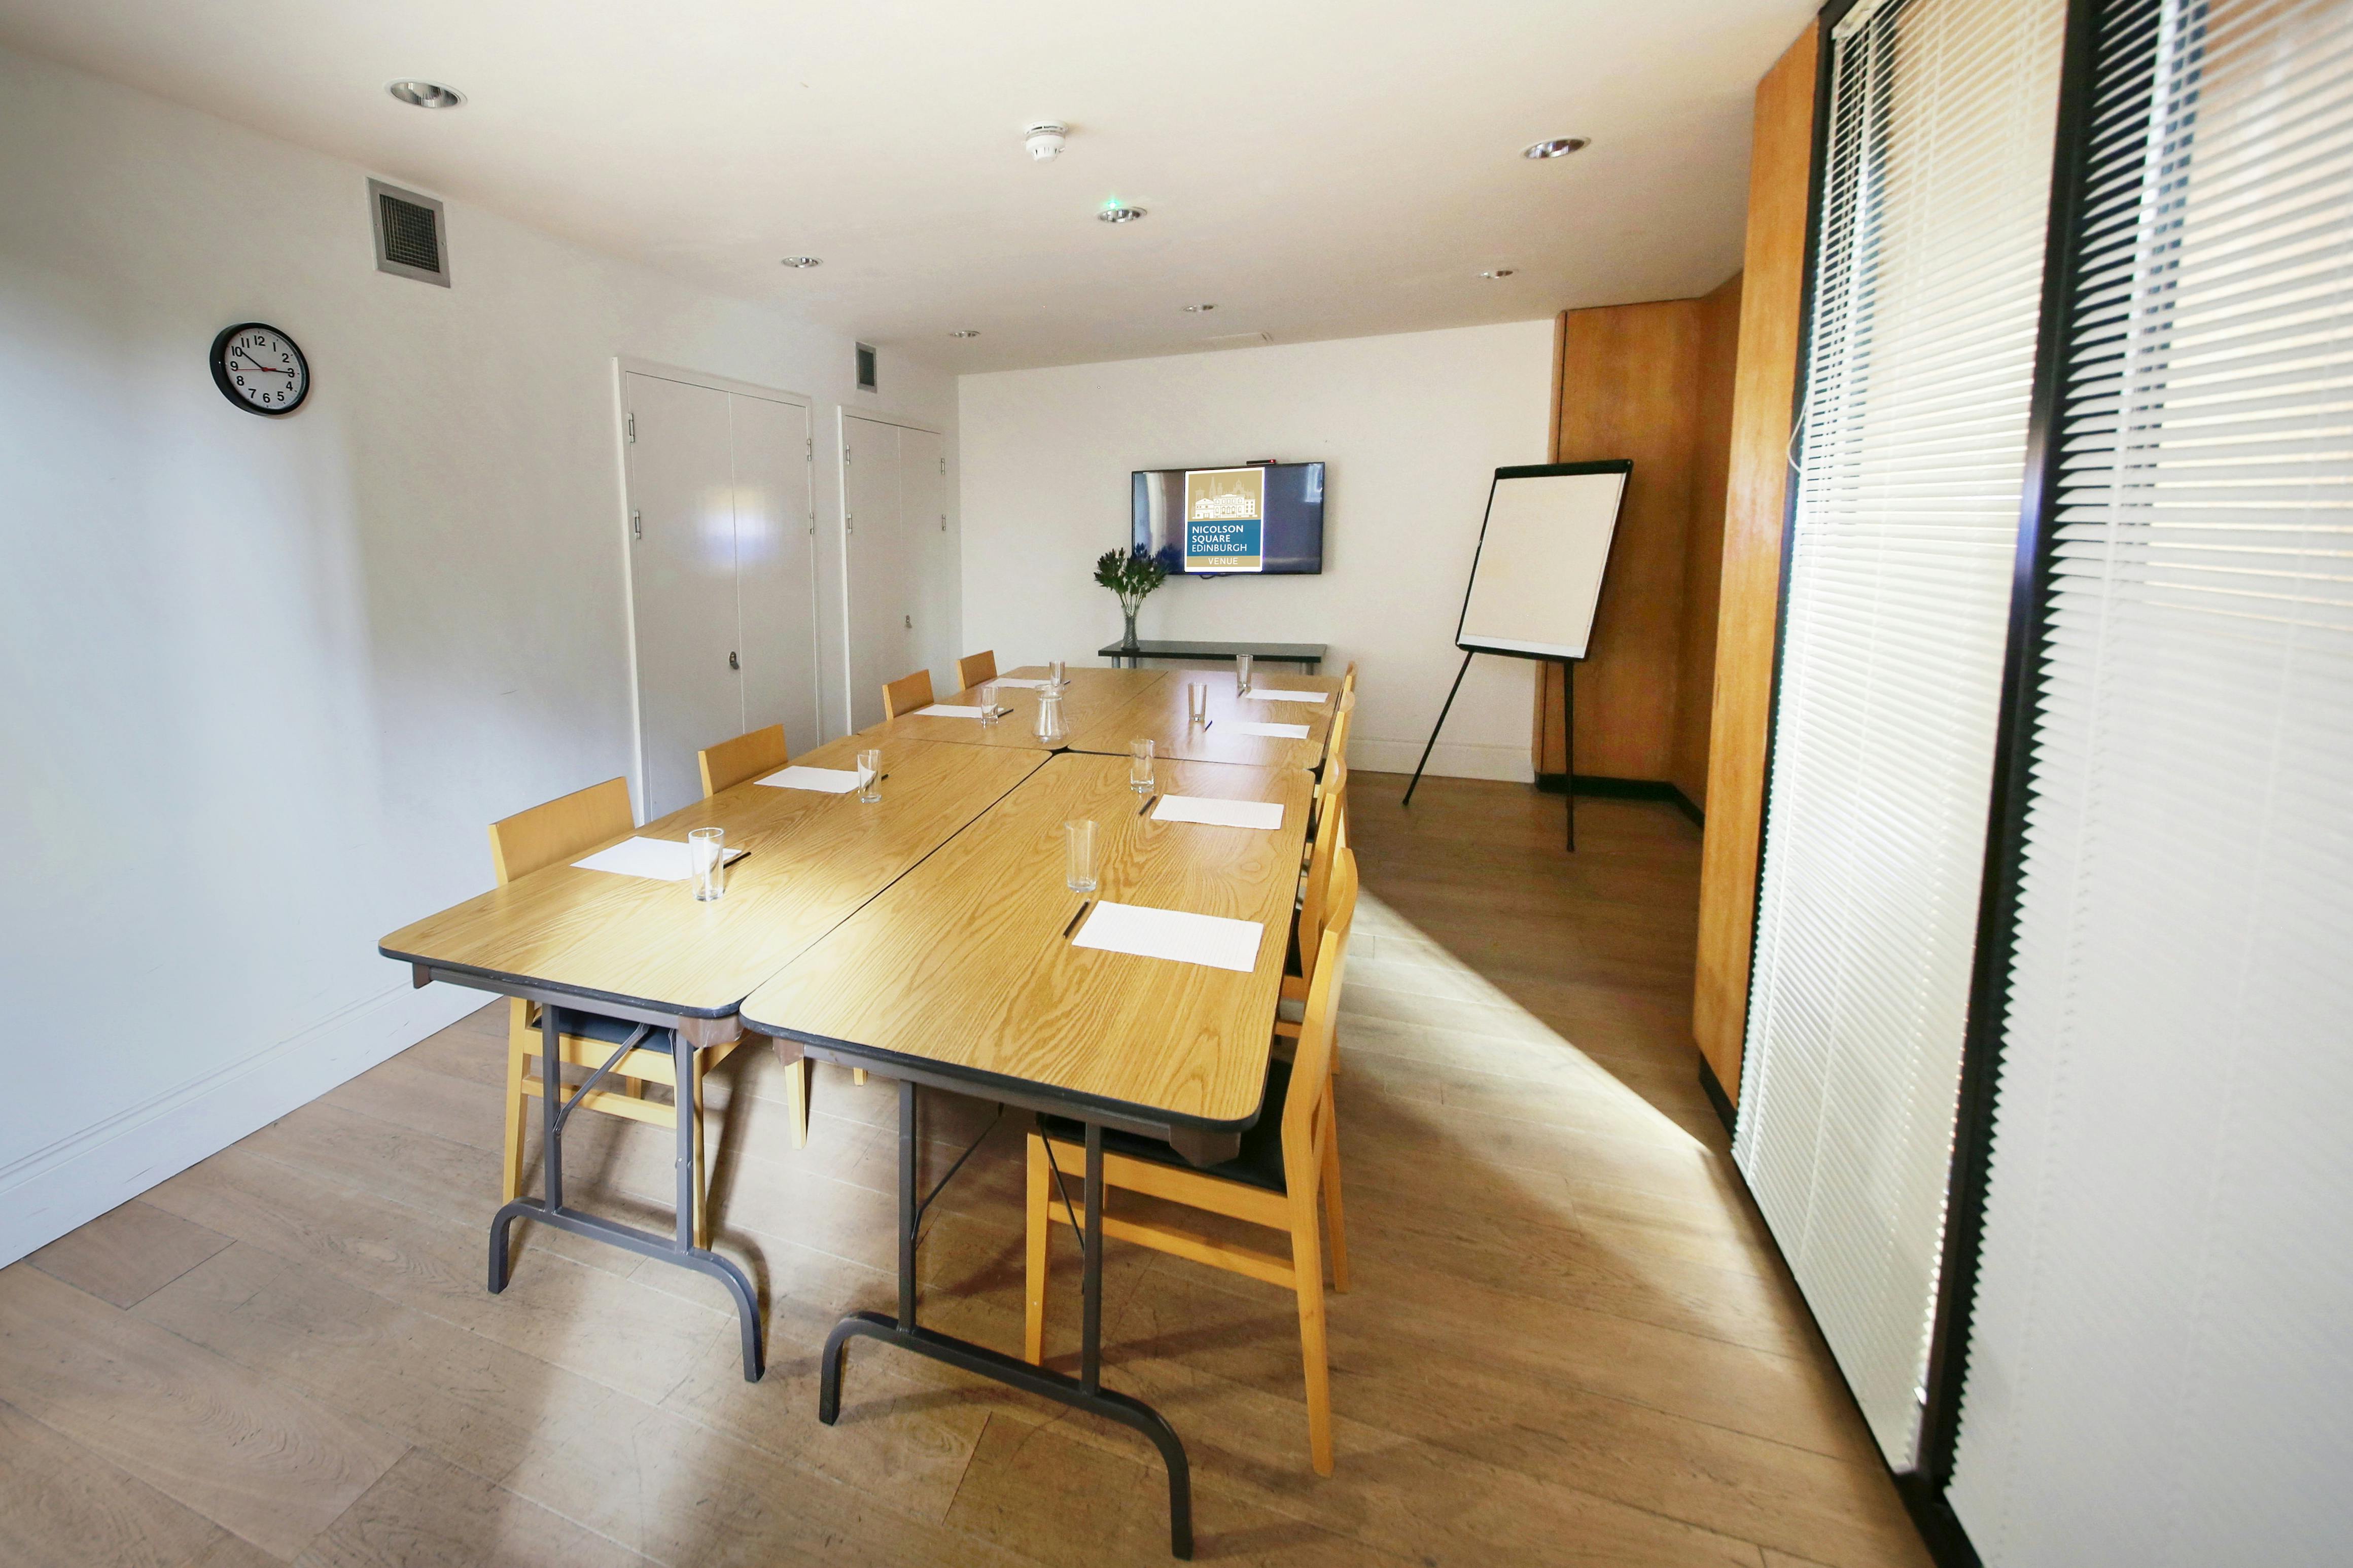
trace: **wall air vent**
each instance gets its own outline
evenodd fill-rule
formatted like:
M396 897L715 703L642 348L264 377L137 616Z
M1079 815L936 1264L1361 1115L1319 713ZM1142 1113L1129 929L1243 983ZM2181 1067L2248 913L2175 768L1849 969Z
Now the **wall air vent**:
M447 288L450 284L444 208L442 202L373 179L368 182L377 268L381 271Z
M1213 335L1205 340L1212 348L1225 349L1261 346L1272 343L1271 334L1262 331L1245 331L1234 333Z

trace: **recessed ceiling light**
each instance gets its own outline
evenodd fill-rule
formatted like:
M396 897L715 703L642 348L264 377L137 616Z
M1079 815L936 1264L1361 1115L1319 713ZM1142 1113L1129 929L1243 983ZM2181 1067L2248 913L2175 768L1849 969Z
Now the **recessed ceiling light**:
M822 265L821 258L812 256L790 256L781 259L781 265L789 268L801 269L813 268Z
M465 101L464 95L446 85L421 79L402 79L388 83L386 89L389 94L403 103L415 107L439 110L458 107Z
M1489 280L1501 280L1514 276L1516 269L1510 268L1499 268L1481 271L1480 278Z
M979 330L974 329L955 329L950 331L947 335L955 339L972 339L981 335Z
M1114 201L1106 205L1096 213L1099 221L1115 225L1130 223L1147 216L1147 209L1123 205Z
M1199 313L1212 311L1218 308L1215 303L1196 303L1184 305L1180 308L1187 313Z
M1523 156L1533 161L1563 157L1582 150L1589 144L1588 139L1578 137L1550 138L1535 142L1524 149Z

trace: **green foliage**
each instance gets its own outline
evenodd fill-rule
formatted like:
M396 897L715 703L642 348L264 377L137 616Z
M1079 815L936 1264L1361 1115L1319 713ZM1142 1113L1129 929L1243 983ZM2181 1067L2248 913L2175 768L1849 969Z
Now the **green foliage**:
M1104 552L1095 563L1094 580L1118 595L1124 614L1132 616L1141 602L1166 581L1166 570L1147 552L1127 552L1114 550Z

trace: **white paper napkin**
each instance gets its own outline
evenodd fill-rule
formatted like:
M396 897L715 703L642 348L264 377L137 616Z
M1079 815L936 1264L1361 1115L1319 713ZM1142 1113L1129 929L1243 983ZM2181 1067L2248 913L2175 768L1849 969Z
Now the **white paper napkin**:
M1305 739L1310 733L1309 726L1303 724L1277 723L1229 721L1229 731L1256 736L1292 739Z
M1254 689L1243 695L1248 700L1268 701L1287 701L1314 703L1323 703L1329 700L1330 694L1319 691L1276 689Z
M1284 814L1282 804L1171 795L1163 796L1152 816L1155 821L1181 822L1265 830L1280 830Z
M917 711L917 716L928 716L978 720L984 717L986 710L979 706L969 706L936 704Z
M1198 964L1243 973L1254 971L1263 931L1262 923L1104 901L1096 903L1071 941L1074 946Z
M573 864L576 868L667 881L683 881L693 875L688 843L634 837ZM730 863L749 852L745 848L730 847L723 858Z
M795 764L757 781L759 784L832 794L849 793L856 789L859 777L855 771L818 768Z

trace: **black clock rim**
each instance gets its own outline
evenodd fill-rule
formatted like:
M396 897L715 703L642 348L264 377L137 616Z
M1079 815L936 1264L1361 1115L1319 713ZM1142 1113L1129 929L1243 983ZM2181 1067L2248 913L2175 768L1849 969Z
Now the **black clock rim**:
M214 340L209 355L209 367L217 388L235 407L259 416L276 418L296 412L307 399L310 379L306 356L290 334L269 323L253 321L236 323L222 330ZM288 344L301 370L302 389L293 400L281 407L265 408L253 405L237 393L224 363L224 350L230 340L239 333L255 329L268 331Z

